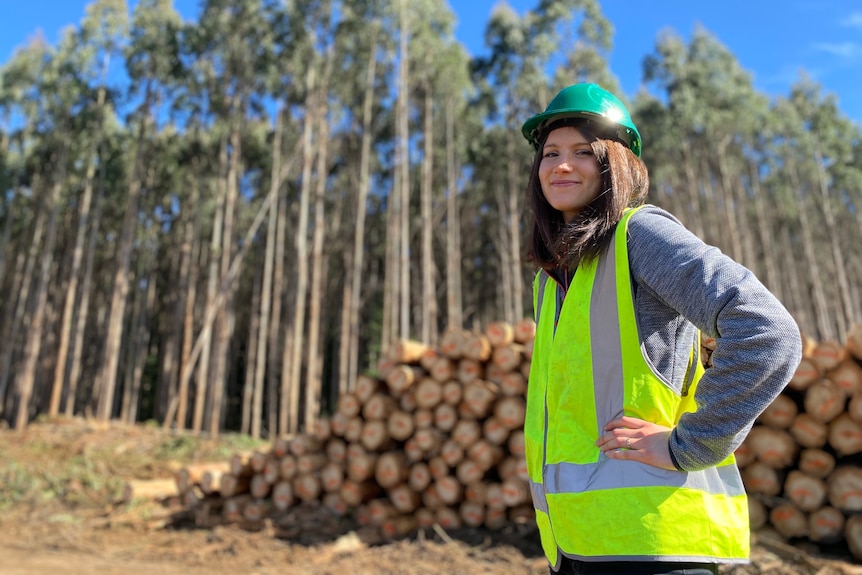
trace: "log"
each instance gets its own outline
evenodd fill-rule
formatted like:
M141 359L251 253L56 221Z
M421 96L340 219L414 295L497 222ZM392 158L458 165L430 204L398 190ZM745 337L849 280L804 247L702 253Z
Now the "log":
M357 416L348 420L344 435L344 439L349 443L354 443L359 441L361 436L364 423L361 417Z
M298 474L298 468L296 458L292 455L286 455L279 460L279 477L284 480L291 480Z
M473 420L467 420L461 419L456 424L452 430L451 435L451 439L464 449L467 449L481 438L481 427L479 423Z
M504 504L508 507L516 507L527 502L531 501L531 497L529 485L524 481L516 477L513 477L506 480L502 483L502 496Z
M178 495L176 479L162 478L157 479L139 480L130 480L126 482L124 488L123 501L128 503L135 499L152 500L165 500ZM179 494L194 492L193 487L189 487L185 492Z
M324 494L321 501L325 508L336 517L344 517L349 513L349 508L347 504L343 499L338 491L330 492Z
M483 377L484 375L484 367L482 362L467 358L462 358L458 363L455 378L463 384L467 384ZM460 398L459 396L455 402L456 403L460 402Z
M450 466L439 456L433 456L428 461L428 469L433 479L438 479L450 475Z
M251 498L247 495L241 495L225 498L222 509L222 518L227 523L234 523L242 521L243 517L243 510L246 504Z
M850 515L845 522L844 537L851 553L856 559L862 559L862 515Z
M290 443L292 438L289 436L278 436L273 442L272 447L270 452L273 457L279 458L287 454L289 450Z
M292 485L295 496L302 502L310 502L318 499L322 491L321 484L317 476L311 473L298 474L293 480Z
M261 522L264 518L268 516L271 510L272 506L270 501L259 499L253 499L246 502L242 510L243 519L250 522L255 523Z
M289 446L290 453L298 457L313 453L317 453L321 451L323 447L323 442L314 435L306 434L302 434L294 437Z
M360 437L360 442L366 450L379 452L384 451L392 447L392 440L387 429L388 422L380 420L366 421L363 426Z
M491 360L493 365L502 372L508 372L513 371L519 368L523 358L524 346L520 344L511 344L511 345L495 348Z
M338 492L344 480L345 473L343 464L336 462L330 461L323 466L320 471L320 481L324 492L329 493Z
M408 478L409 472L408 462L405 454L400 451L392 451L382 454L377 458L374 471L374 476L377 482L385 489L401 484Z
M420 491L415 490L412 486L401 484L395 486L388 490L388 496L394 508L401 513L413 513L421 504Z
M337 410L330 418L330 427L333 436L340 437L344 437L350 417L349 418Z
M465 337L462 343L462 353L464 357L477 361L484 362L488 360L492 354L492 346L489 340L484 334L476 333L471 333Z
M523 344L532 343L535 337L536 326L535 321L531 318L525 318L515 323L514 328L514 338L515 342Z
M221 486L221 480L223 475L228 472L228 466L225 465L219 468L210 469L204 472L200 481L200 488L204 495L209 495L217 494Z
M833 382L849 396L853 396L862 386L862 368L853 357L848 356L835 368L826 373L826 377Z
M756 460L756 457L749 443L744 440L734 452L734 457L735 457L737 466L741 469L746 467L752 462Z
M478 481L465 486L464 493L464 500L481 504L484 506L487 498L488 486L489 484L483 481Z
M399 395L403 393L424 375L424 370L419 367L405 365L401 364L394 367L386 376L385 381L388 387L395 395Z
M348 392L344 392L338 398L336 410L348 420L352 419L359 415L361 409L362 403L358 398L355 393Z
M442 431L447 432L451 431L454 428L458 421L458 414L456 408L447 403L442 403L435 407L433 414L434 416L434 426Z
M525 395L527 387L527 378L519 371L513 371L505 373L501 376L499 386L501 394L506 396L521 397Z
M805 512L811 512L816 510L822 506L826 498L826 494L827 490L825 482L821 479L797 470L791 470L785 480L784 489L785 495L801 510Z
M376 464L377 454L368 452L361 444L353 443L347 447L347 471L349 479L360 484L373 476L374 469Z
M800 391L804 390L815 381L821 378L823 374L818 365L811 358L803 357L796 369L788 384L788 388Z
M338 492L348 507L354 508L376 497L380 494L380 487L376 482L372 481L357 482L347 478L342 484Z
M840 456L847 456L862 452L862 423L858 422L844 412L829 424L828 437L828 443L836 452Z
M461 382L453 380L451 380L443 384L443 392L442 396L443 402L453 407L457 406L461 403L463 396L463 386Z
M267 480L266 476L262 473L259 473L252 476L249 483L249 492L252 497L256 499L261 499L266 497L270 494L272 483Z
M844 411L846 400L846 396L843 390L834 383L828 379L822 378L810 385L806 391L803 402L804 408L806 413L815 420L822 423L828 423Z
M415 438L416 437L411 437L405 441L403 447L404 451L407 456L409 461L416 462L423 460L425 457L425 452L419 445Z
M248 492L250 477L246 475L238 476L231 473L222 475L219 491L222 498L232 498Z
M380 527L380 531L383 536L388 539L397 539L409 535L418 529L418 521L414 516L405 514L388 517L381 522Z
M273 484L280 478L280 466L281 458L271 457L266 463L262 472L263 477L268 483ZM285 453L282 458L287 456Z
M836 341L829 340L818 343L810 355L810 359L819 367L821 372L825 372L835 368L846 358L846 352L845 346Z
M771 524L779 534L788 539L804 536L808 534L808 521L806 515L799 509L791 503L780 503L770 511L769 516Z
M445 530L452 530L461 528L463 525L462 519L456 510L448 507L439 507L435 509L435 523Z
M332 437L328 440L325 447L325 452L328 460L337 463L344 463L346 460L346 455L347 445L345 441L339 438Z
M836 468L827 480L827 496L829 501L832 506L845 512L855 513L862 510L862 470L856 466L840 466Z
M357 378L353 393L361 405L369 400L375 394L384 391L385 387L384 383L380 380L369 375L361 374Z
M508 508L503 497L503 488L501 483L489 483L487 489L485 503L489 509L499 509L504 510Z
M508 523L508 517L505 509L497 509L485 508L485 515L484 526L489 529L494 531L498 531L504 528Z
M396 410L397 406L396 400L390 395L383 393L376 393L363 404L361 411L363 417L367 420L385 420Z
M403 441L412 435L415 429L413 417L411 414L400 410L396 410L391 414L387 423L387 432L394 440Z
M512 455L523 458L525 454L525 446L524 433L523 429L516 429L511 431L507 442L508 450Z
M249 460L249 466L253 474L261 473L270 459L271 459L271 455L267 452L261 451L254 451Z
M836 464L836 460L834 456L824 450L813 448L803 449L800 454L798 464L799 470L813 476L821 478L826 478L833 470Z
M417 447L425 453L427 453L438 450L442 444L445 436L437 429L433 427L426 427L428 428L417 429L412 437Z
M500 446L505 444L509 436L510 430L508 427L501 424L497 417L493 416L486 419L482 424L482 434L484 438L491 443Z
M487 324L485 328L484 333L487 339L493 347L499 347L508 345L514 342L515 334L513 325L504 321L495 321Z
M483 478L485 473L477 463L468 459L464 459L457 465L455 474L457 478L464 486L479 481Z
M745 441L750 447L758 460L776 469L782 469L792 464L798 451L798 445L787 431L761 426L753 427Z
M418 409L413 413L413 418L415 429L423 429L432 427L434 423L434 414L432 410L426 409Z
M456 466L464 457L464 451L461 446L451 439L447 439L440 448L440 456L445 463L450 467Z
M465 334L463 330L456 328L449 328L442 334L440 345L440 351L442 355L454 359L460 359L463 355L462 347Z
M433 363L429 372L431 379L439 383L441 383L457 377L458 369L458 364L456 361L446 357L440 356Z
M798 413L798 408L796 403L790 396L781 393L761 414L758 418L757 422L777 429L788 429Z
M409 467L408 473L407 486L418 494L425 490L431 483L432 478L427 464L423 462L417 462Z
M858 391L849 399L847 406L847 414L856 421L862 422L862 392Z
M480 439L465 449L465 456L476 463L483 471L487 471L499 463L503 458L504 453L501 447L490 442L484 439Z
M399 409L406 412L411 413L416 410L417 407L415 395L415 391L411 389L408 389L398 397L398 403Z
M396 510L392 503L386 499L377 498L371 500L367 503L367 507L370 523L373 525L381 525L383 521L397 514Z
M766 525L768 522L768 510L765 504L758 498L753 496L748 496L749 520L750 530L755 531Z
M806 413L801 413L795 417L788 431L800 446L810 448L820 448L826 445L828 434L828 429L826 425L816 420Z
M469 527L478 527L484 524L485 518L485 507L479 503L467 501L464 501L460 504L458 512L463 524Z
M434 485L438 496L444 505L454 505L460 503L463 499L463 485L454 477L450 475L446 475L435 480Z
M435 523L436 519L433 510L426 508L422 507L415 510L414 516L417 521L417 526L424 529L427 528L431 528Z
M332 432L330 420L326 417L320 417L314 424L314 436L321 442L326 442L331 438Z
M776 496L781 492L782 484L776 469L760 461L755 461L740 471L745 486L748 492L772 496Z
M443 357L435 348L429 346L423 354L419 361L419 365L424 369L430 373L437 359Z
M416 400L417 408L431 410L441 403L443 394L443 387L440 381L435 378L424 378L417 384L416 391Z
M464 387L463 398L463 402L466 403L470 410L476 417L483 418L490 414L496 399L499 394L499 386L483 380L477 380Z
M250 452L238 452L231 455L228 465L228 470L231 475L238 477L250 477L253 472L249 464L252 453Z
M418 364L423 355L428 349L427 345L417 341L406 339L400 339L390 349L390 358L397 364Z
M296 460L297 472L300 474L311 474L321 469L326 464L327 460L326 455L321 452L312 452L297 457Z
M844 535L845 521L845 515L839 510L829 506L825 506L812 512L809 516L808 521L808 530L809 538L817 543L832 544L840 542Z
M526 404L525 399L521 396L514 396L510 397L502 397L496 403L493 411L495 419L502 425L510 430L523 427L526 411Z

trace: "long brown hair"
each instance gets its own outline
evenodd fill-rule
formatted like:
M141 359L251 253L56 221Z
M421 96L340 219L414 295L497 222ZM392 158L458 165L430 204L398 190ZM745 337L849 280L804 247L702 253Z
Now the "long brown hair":
M648 170L642 160L633 153L625 144L613 139L603 138L603 127L595 122L580 118L569 118L551 124L540 137L540 144L534 157L529 183L528 192L532 206L533 225L528 257L545 269L561 266L574 269L580 261L588 261L599 256L613 238L613 233L626 208L638 206L644 202L649 188ZM601 173L601 190L595 199L584 207L571 222L566 223L562 213L551 206L544 196L538 174L543 155L544 143L552 130L566 126L575 127L590 144Z

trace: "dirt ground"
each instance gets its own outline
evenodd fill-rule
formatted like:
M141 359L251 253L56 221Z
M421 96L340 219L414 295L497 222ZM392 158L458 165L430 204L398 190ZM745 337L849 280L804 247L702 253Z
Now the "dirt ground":
M448 532L433 528L396 541L384 541L371 530L358 527L348 519L336 519L314 507L301 507L277 524L269 522L253 531L237 525L197 528L191 515L175 501L123 500L123 486L127 480L171 477L175 469L192 461L224 461L237 445L224 438L218 441L181 437L147 426L106 426L80 420L35 423L23 432L0 430L0 569L0 575L64 574L137 575L276 575L406 574L411 575L531 575L548 573L535 530L531 525L513 525L499 532L471 529ZM751 565L722 568L724 575L835 575L862 574L862 566L839 548L827 554L822 550L789 544L763 534L755 535Z

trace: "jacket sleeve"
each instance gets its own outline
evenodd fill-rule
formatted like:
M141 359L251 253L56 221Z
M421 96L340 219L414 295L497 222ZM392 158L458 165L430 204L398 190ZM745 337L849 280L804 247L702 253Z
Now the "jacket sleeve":
M716 348L712 356L713 367L707 370L695 393L697 412L684 414L668 440L671 455L680 469L692 471L712 466L722 461L740 445L756 419L787 385L802 357L802 342L798 326L787 310L751 271L702 241L668 213L653 206L646 206L633 216L629 225L629 253L632 275L639 289L646 289L658 300L674 310L705 334L715 338Z

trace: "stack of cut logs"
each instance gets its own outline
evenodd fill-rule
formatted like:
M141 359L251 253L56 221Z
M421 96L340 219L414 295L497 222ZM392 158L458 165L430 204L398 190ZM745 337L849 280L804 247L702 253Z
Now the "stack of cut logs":
M182 468L175 478L184 506L194 509L198 523L206 525L223 522L255 525L267 517L278 517L304 502L320 504L338 517L350 513L360 524L378 529L386 537L402 536L419 528L437 525L445 529L464 526L497 529L511 523L532 521L533 512L525 466L523 426L525 413L525 395L535 328L532 319L515 323L493 322L480 331L448 330L437 348L408 340L396 342L378 365L378 376L360 375L351 391L340 395L334 414L321 420L313 432L276 440L269 451L234 455L230 462L217 466L210 464Z
M523 426L527 380L535 326L531 319L513 324L494 322L480 332L448 330L436 349L414 341L398 341L378 366L379 376L361 375L350 392L342 394L333 415L320 421L313 433L275 440L270 451L235 455L228 463L185 467L175 477L180 496L202 524L225 522L254 525L285 512L303 502L321 505L337 516L353 515L360 524L378 528L384 536L398 536L435 524L445 528L464 526L498 529L509 523L531 521L533 514L524 460ZM844 343L806 341L804 357L788 387L758 420L735 455L749 496L751 527L791 541L809 541L819 545L845 542L854 556L862 560L862 326L855 326ZM703 361L709 368L714 341L705 339Z
M802 361L787 388L763 413L735 455L749 496L752 529L766 530L792 541L808 541L822 546L845 542L853 556L862 560L862 422L862 325L852 329L844 343L806 341Z

